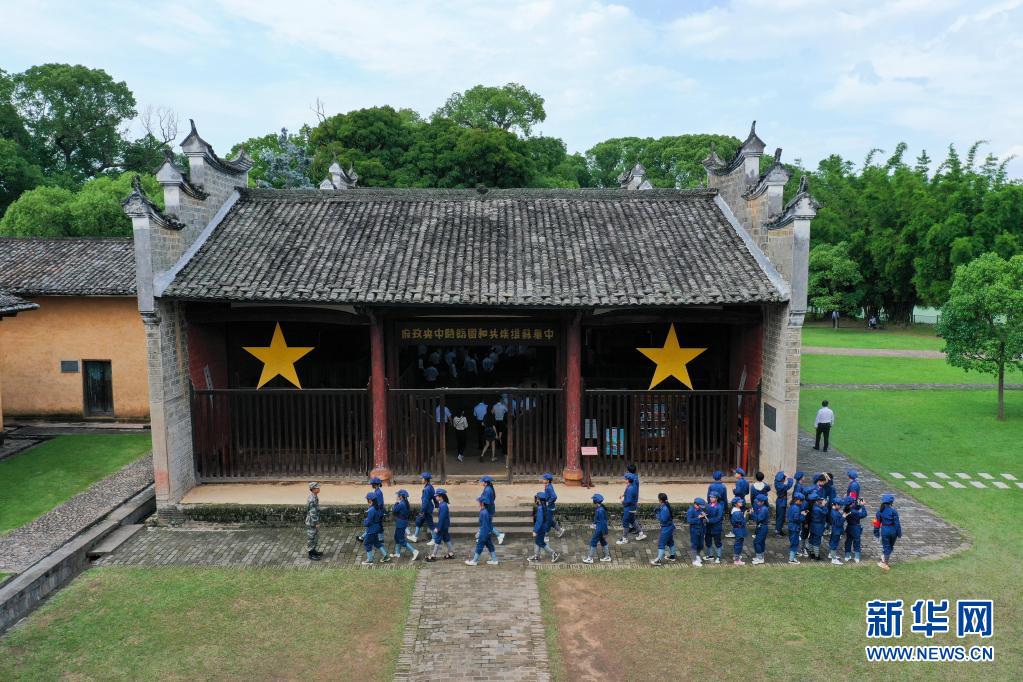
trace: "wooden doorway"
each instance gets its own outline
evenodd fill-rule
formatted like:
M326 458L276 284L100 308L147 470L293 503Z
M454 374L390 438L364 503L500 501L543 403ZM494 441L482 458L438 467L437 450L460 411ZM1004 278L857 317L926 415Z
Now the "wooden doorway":
M110 360L84 360L83 366L84 417L114 417L112 377L112 368Z

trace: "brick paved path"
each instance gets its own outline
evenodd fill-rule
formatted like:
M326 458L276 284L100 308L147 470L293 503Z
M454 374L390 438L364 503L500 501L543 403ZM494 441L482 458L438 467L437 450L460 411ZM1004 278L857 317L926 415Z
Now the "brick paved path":
M121 504L141 491L153 482L152 457L148 454L104 479L93 484L88 489L31 522L0 537L0 572L20 573L70 540ZM30 451L19 456L31 457Z
M822 383L802 383L800 388L809 389L847 389L884 390L991 390L997 388L997 384L959 384L937 383L891 384L844 384ZM1005 390L1023 390L1023 384L1005 384Z
M942 351L934 350L896 349L866 348L850 348L803 346L801 353L810 355L870 356L875 357L893 357L927 359L944 359L945 355Z

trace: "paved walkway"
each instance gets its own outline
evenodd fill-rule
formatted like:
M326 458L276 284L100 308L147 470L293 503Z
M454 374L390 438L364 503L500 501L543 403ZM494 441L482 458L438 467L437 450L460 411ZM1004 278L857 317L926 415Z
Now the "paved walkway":
M73 538L80 532L93 524L126 500L134 496L153 482L152 456L148 454L93 485L88 489L31 522L0 537L0 572L20 573Z
M432 679L544 681L550 678L536 572L520 565L500 567L496 570L478 570L448 564L424 569L418 572L403 643L394 680L405 681ZM492 608L480 608L481 595L485 595Z
M945 355L942 351L932 350L897 349L863 348L851 348L808 346L802 346L802 354L817 355L869 356L878 357L894 357L924 359L944 359Z

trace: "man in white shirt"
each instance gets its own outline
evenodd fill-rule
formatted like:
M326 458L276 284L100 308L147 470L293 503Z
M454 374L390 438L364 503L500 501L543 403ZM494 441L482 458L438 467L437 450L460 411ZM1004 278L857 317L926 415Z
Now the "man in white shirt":
M452 416L451 410L447 406L441 407L441 405L437 405L435 409L435 419L438 424L445 424L450 423Z
M478 437L478 446L481 451L484 446L484 421L489 410L487 403L482 398L479 403L473 408L473 414L477 423Z
M825 399L822 403L822 407L818 410L815 421L815 425L816 429L814 450L819 450L822 434L824 443L823 451L828 452L830 431L835 419L834 413L829 406L829 402Z
M506 416L509 410L508 405L503 401L507 398L503 398L492 406L491 411L494 417L497 431L502 450L506 451Z

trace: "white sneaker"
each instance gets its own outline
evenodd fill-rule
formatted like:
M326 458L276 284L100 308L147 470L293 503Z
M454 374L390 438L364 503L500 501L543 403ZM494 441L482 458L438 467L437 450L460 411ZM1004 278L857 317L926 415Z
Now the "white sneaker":
M721 562L721 558L719 557L715 557L714 562L716 564L720 564Z
M789 564L797 565L801 563L798 559L794 558L790 558L788 561Z
M843 563L839 558L836 557L831 560L831 564L840 566L844 564Z
M600 559L601 562L611 562L612 560L613 559L609 556L605 556Z
M551 561L552 564L557 562L560 557L560 556L557 552L553 552L552 556Z
M735 537L734 533L730 532L725 535L726 538L735 538Z
M708 562L712 561L714 557L711 555L706 555L702 557L702 560Z
M861 563L861 559L859 558L854 558L854 563Z
M641 532L636 536L636 540L642 540L647 538L646 534L642 532Z
M406 538L407 541L413 543L417 543L418 539L416 535L407 535Z
M618 545L623 545L628 544L628 542L627 538L621 538L615 542Z
M420 554L421 553L417 550L413 550L413 555L412 553L411 561L413 562L417 560Z
M582 558L582 562L585 563L590 564L594 563L594 560L592 556L586 556Z
M393 553L389 555L391 558L396 558L394 559L400 558L400 554L394 553Z
M694 567L702 567L702 561L698 558L696 559L695 559L691 562Z
M505 533L501 532L503 533L499 533L497 537L499 546L500 545L502 545L505 538Z
M432 539L428 542L426 544L427 547L433 546L436 544L434 540L431 538Z
M666 559L670 562L676 562L678 557L676 556L678 555L669 555Z
M494 566L499 564L499 561L495 559L492 559L485 562L489 565Z
M752 565L757 565L764 564L766 560L758 558L754 558L751 562Z
M649 561L650 564L656 566L660 566L662 565L662 561L656 558Z
M460 462L464 461L464 456L462 455L458 455L456 459Z
M531 555L527 556L527 562L532 563L537 563L540 561L540 557L535 555Z
M471 559L470 560L466 560L464 563L469 566L477 566L479 561Z
M361 565L366 566L370 566L374 565L374 561L364 560L362 562L361 560Z

